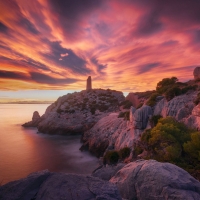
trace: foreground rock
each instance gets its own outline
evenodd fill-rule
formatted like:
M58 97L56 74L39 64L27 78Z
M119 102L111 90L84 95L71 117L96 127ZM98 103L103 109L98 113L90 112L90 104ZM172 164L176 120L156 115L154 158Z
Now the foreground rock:
M104 166L102 166L94 171L92 174L92 176L100 178L100 179L109 181L119 170L123 168L126 164L122 163L120 163L114 166L110 165Z
M39 111L35 111L33 114L32 119L32 121L26 123L21 126L28 127L37 127L40 122L41 122L43 118L41 118L38 112Z
M86 200L90 199L93 200L97 199L112 200L120 200L121 198L116 186L113 184L95 177L79 175L72 174L56 173L51 173L47 171L41 171L43 172L38 172L31 175L26 178L11 182L7 184L0 187L0 200L29 200L33 199L40 200L54 199L61 200L59 199L76 200Z
M110 182L116 184L121 194L122 198L131 200L135 199L140 200L147 200L151 199L155 200L168 199L191 200L200 200L200 182L195 179L182 169L172 164L168 163L160 163L156 161L152 160L139 160L128 164L116 173L115 176L110 179Z
M30 123L26 123L22 126L28 127L29 126L37 126L39 132L51 134L65 134L63 135L72 134L80 134L92 127L98 120L110 113L119 109L119 105L125 98L122 92L116 91L114 90L93 89L89 90L84 90L80 92L76 92L71 94L68 94L58 98L57 101L50 105L46 110L45 114L37 120L37 123L33 123L33 119Z
M45 171L42 171L31 174L26 178L11 182L8 183L0 187L0 199L3 200L26 200L33 199L36 197L37 193L39 190L44 181L46 181L51 175L51 173L47 170L43 170Z

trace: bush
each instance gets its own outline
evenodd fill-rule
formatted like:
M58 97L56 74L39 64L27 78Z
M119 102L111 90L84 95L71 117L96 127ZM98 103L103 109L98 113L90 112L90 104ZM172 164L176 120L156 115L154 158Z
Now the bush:
M161 115L155 115L150 118L151 127L155 127L157 124L159 119L163 118L162 117Z
M184 143L183 147L184 145L184 149L187 154L193 159L200 161L200 132L195 132L191 134L191 140L185 143Z
M130 102L128 102L122 107L125 109L131 109L129 108L133 105L132 102L128 101Z
M119 158L119 153L118 152L113 150L114 151L107 151L103 159L104 161L104 163L112 164L116 164L118 162Z
M143 152L143 150L140 146L136 146L133 151L133 155L136 159L137 157L137 156Z
M181 95L181 89L179 87L175 86L173 86L173 87L168 89L165 93L165 98L166 96L167 101L169 101L175 97L176 96Z
M170 77L172 78L164 78L162 81L158 82L156 89L157 92L161 94L163 94L169 89L173 86L174 86L174 84L179 80L175 77Z
M123 108L126 109L131 109L129 108L133 105L132 102L128 101L130 100L126 100L120 103L120 106L124 105L123 106Z
M122 160L123 160L128 157L129 157L131 151L130 148L126 147L123 148L119 150L119 155Z
M200 93L198 93L196 99L194 101L195 104L198 105L200 101Z
M136 109L138 109L142 107L143 105L143 103L140 103L137 107Z
M199 87L197 85L193 85L191 86L192 85L184 87L181 89L181 93L184 94L191 90L195 90L194 91Z
M118 116L118 118L124 118L124 119L129 121L130 119L130 111L125 111L127 112L120 112Z
M153 129L149 129L144 132L141 137L141 143L136 146L135 150L134 155L136 154L138 149L143 149L147 152L146 159L154 159L158 161L165 162L169 162L177 165L183 168L196 178L200 180L200 133L193 130L187 128L183 123L177 122L173 117L169 117L159 119L157 125Z
M125 116L125 112L120 112L118 116L118 118L124 118Z
M146 105L153 107L156 103L156 98L160 95L158 93L155 93L151 94L151 95L147 102L146 101Z

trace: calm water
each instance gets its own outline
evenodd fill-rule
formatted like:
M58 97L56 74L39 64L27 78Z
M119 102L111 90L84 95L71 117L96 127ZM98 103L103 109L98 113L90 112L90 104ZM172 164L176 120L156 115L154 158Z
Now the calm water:
M30 121L32 117L32 113L36 110L41 114L43 114L48 105L44 104L0 104L0 184L4 184L10 181L18 179L27 176L29 173L45 169L49 169L50 171L67 172L71 173L88 174L92 172L98 165L98 160L87 152L80 152L79 149L81 145L80 140L80 136L53 136L42 134L37 134L37 128L24 128L20 125L25 122Z

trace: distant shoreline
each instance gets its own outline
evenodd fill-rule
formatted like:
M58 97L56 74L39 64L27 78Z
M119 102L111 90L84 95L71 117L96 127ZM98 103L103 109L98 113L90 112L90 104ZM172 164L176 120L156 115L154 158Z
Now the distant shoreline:
M6 103L0 103L1 104L51 104L54 102L26 102L22 103L18 102L14 103L16 102L10 102Z

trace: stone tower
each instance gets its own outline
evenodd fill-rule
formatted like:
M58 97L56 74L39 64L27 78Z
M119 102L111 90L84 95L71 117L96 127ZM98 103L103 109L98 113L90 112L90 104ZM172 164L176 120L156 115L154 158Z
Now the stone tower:
M87 90L93 89L92 88L92 82L91 77L90 75L87 79L86 91Z
M200 66L199 66L195 68L193 72L194 78L196 80L200 79Z

